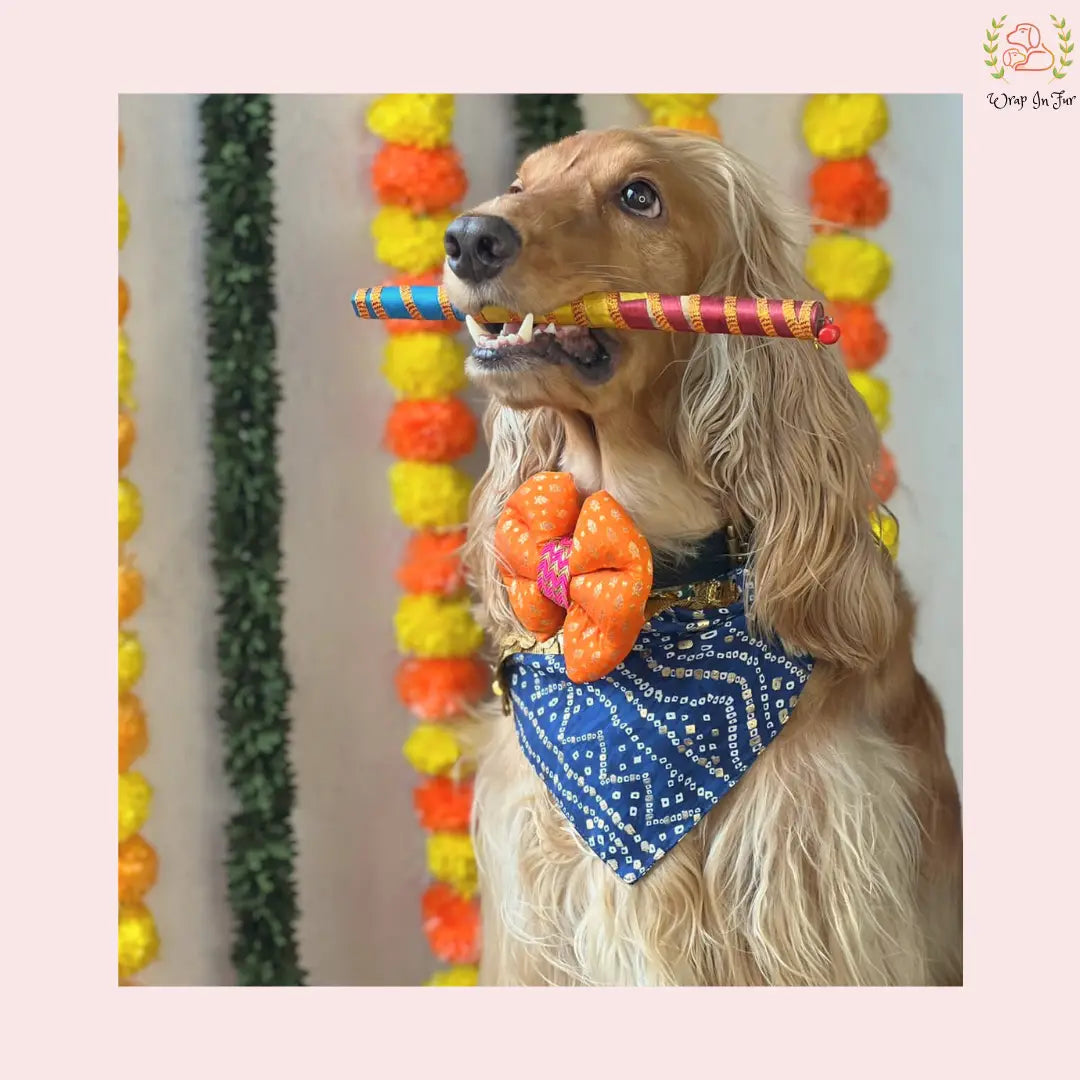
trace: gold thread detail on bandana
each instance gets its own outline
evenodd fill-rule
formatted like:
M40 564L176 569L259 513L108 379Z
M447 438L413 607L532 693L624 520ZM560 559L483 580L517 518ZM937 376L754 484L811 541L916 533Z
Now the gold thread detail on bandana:
M645 604L645 619L649 619L657 614L676 606L695 610L708 608L729 607L739 599L739 590L735 582L727 578L721 578L695 584L689 594L684 594L679 590L669 590L652 594ZM544 641L539 641L533 636L522 634L510 635L503 639L499 651L497 683L501 684L504 707L508 707L507 694L503 674L505 662L514 653L527 653L545 655L559 655L563 653L563 632L561 628L555 635Z
M413 300L411 285L401 285L400 292L403 304L411 317L416 320L420 320L422 316L420 311Z
M379 319L387 319L387 314L381 300L382 286L372 287L370 298L372 308Z
M741 335L742 332L738 322L736 307L736 298L732 296L727 296L724 300L724 314L728 331L731 335Z
M647 619L673 607L685 607L694 610L708 608L728 607L739 599L739 588L729 579L719 579L694 585L691 595L685 596L676 590L655 594L648 599L645 612Z
M589 328L589 317L583 302L580 298L572 302L571 306L571 310L574 321L579 327L585 328Z
M756 302L757 314L758 319L766 335L772 337L778 336L770 315L768 305L768 300L764 298L757 298Z
M702 589L701 602L705 608L712 607L725 608L736 602L739 597L739 590L735 582L730 579L720 579L705 583Z

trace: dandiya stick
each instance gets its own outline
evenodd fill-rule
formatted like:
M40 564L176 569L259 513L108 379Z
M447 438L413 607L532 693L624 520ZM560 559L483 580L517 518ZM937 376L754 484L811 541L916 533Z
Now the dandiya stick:
M534 315L536 325L577 326L588 328L729 334L745 336L785 337L834 344L840 337L839 329L827 317L820 301L700 295L670 295L642 292L604 292L588 294L549 313ZM466 316L451 303L443 286L379 286L356 291L351 301L355 312L361 319L453 321L464 321ZM486 306L475 316L479 322L496 323L520 322L523 315L498 306Z

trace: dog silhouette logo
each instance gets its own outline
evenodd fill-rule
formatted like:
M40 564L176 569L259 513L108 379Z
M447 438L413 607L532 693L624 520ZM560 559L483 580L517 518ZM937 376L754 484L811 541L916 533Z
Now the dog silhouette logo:
M1012 47L1006 49L1002 56L1002 63L1016 71L1045 71L1051 69L1055 62L1055 56L1041 44L1041 30L1034 23L1019 23L1006 36L1006 40Z
M1007 28L1007 15L991 21L991 27L987 29L983 46L986 56L984 60L992 78L1009 81L1008 76L1015 76L1018 82L1033 73L1049 73L1053 79L1064 79L1072 62L1071 53L1075 44L1071 41L1071 30L1066 24L1066 20L1051 14L1049 18L1054 33L1047 36L1039 25L1030 21L1019 21ZM1004 29L1004 43L1000 40Z

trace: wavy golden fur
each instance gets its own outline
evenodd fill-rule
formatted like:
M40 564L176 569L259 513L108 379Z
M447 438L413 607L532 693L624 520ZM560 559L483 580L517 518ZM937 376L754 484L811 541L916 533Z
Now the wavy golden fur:
M726 985L957 984L961 977L961 852L959 800L944 748L941 709L911 660L913 609L893 564L868 527L878 435L836 352L788 339L614 332L615 364L606 382L583 380L572 366L540 363L511 371L473 371L491 397L485 420L491 461L474 494L467 558L484 622L496 640L519 629L496 568L492 529L506 499L522 481L543 468L570 470L583 493L605 488L626 508L651 543L656 561L681 559L703 538L729 522L751 539L752 619L758 629L816 657L816 668L785 730L719 805L640 882L627 886L573 833L518 747L512 723L493 705L479 729L474 832L480 866L484 929L482 979L491 984L618 985ZM747 162L714 140L664 129L582 133L534 153L522 165L516 189L476 209L511 222L521 239L520 254L492 280L478 284L445 275L453 302L472 312L488 302L541 313L587 291L617 289L796 297L809 293L798 271L802 221L783 209L766 182ZM663 214L644 221L618 207L617 194L633 179L645 179L661 196Z

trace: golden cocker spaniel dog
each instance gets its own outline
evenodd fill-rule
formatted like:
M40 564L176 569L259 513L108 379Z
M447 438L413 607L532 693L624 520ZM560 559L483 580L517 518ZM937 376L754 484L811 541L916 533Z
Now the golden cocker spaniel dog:
M523 748L511 714L494 701L478 730L474 822L483 918L482 982L503 985L953 985L961 981L961 834L958 792L944 749L942 712L912 659L913 606L892 560L869 526L879 438L867 409L850 384L837 351L794 339L536 326L530 316L523 326L469 325L477 344L467 364L469 377L491 397L484 422L491 458L473 497L467 559L485 625L497 646L527 638L510 600L494 532L513 492L539 473L566 472L581 495L608 492L647 540L658 570L692 563L702 542L724 531L742 539L747 634L814 663L784 727L714 805L638 880L626 881L585 839ZM447 233L445 283L454 305L475 315L487 304L539 315L592 291L625 290L800 299L808 293L799 271L799 219L782 210L767 183L746 161L713 139L671 130L583 132L528 156L512 188L456 220Z

